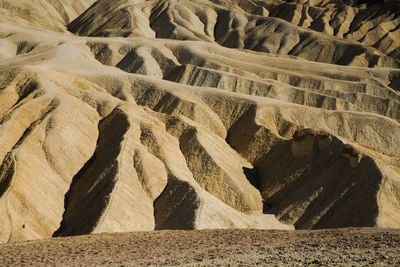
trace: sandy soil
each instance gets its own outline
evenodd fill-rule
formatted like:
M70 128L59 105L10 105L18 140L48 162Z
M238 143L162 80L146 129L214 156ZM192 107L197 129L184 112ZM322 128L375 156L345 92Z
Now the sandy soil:
M347 229L306 231L256 230L214 230L192 231L163 231L108 234L100 234L23 242L0 245L0 266L59 265L84 266L105 265L119 266L134 265L235 265L299 265L303 264L312 265L363 265L370 264L386 266L391 265L400 265L400 230L369 228L345 228Z

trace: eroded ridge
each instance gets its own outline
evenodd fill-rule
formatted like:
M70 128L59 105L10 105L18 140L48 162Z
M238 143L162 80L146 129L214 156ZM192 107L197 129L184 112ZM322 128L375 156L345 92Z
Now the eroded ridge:
M330 228L359 226L400 227L400 66L398 54L399 15L392 2L361 4L349 1L300 1L256 0L234 1L183 0L53 1L40 0L36 3L3 1L0 8L0 61L0 214L0 242L11 242L55 236L162 229L204 229L227 228L292 229Z

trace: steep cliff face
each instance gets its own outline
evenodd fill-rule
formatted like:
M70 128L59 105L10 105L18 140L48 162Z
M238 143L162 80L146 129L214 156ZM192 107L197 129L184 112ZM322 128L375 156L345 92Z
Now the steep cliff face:
M6 242L89 233L163 229L248 228L277 229L300 229L363 226L400 227L400 68L398 45L400 13L387 3L349 3L345 1L305 1L251 0L241 1L175 0L143 1L139 0L97 1L5 1L0 4L0 55L0 242Z

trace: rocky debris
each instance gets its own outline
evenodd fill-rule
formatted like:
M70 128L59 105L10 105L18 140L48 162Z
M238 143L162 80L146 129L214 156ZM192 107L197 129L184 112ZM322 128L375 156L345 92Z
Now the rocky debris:
M205 265L274 265L278 266L297 265L325 265L329 266L344 265L362 265L366 264L385 265L397 265L400 261L400 251L399 247L400 233L397 229L367 228L348 228L340 229L285 231L274 231L239 229L221 230L185 231L181 230L123 233L108 233L41 240L12 244L0 245L0 264L5 265L53 265L57 264L66 265L161 265L165 266L188 265L200 266Z

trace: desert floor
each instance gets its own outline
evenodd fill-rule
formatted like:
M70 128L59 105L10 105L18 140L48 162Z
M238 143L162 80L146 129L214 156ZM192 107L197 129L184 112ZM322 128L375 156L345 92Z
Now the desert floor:
M4 244L0 245L0 266L11 266L66 265L78 266L101 265L123 266L144 265L189 265L193 266L218 265L246 266L251 265L274 265L278 266L291 265L365 265L369 264L386 266L391 265L400 265L400 230L372 228L347 228L333 230L293 231L271 230L214 230L192 231L165 231L101 234L59 238Z

